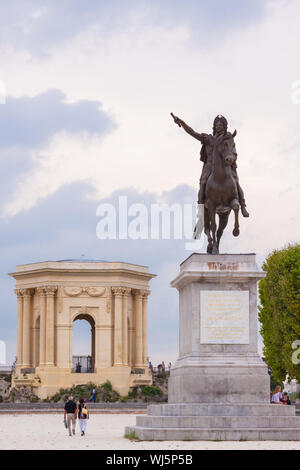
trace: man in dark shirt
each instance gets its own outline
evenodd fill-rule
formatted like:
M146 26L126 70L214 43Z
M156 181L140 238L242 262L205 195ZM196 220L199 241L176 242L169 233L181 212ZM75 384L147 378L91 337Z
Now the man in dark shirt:
M69 396L68 400L65 405L64 410L64 419L67 423L67 425L69 432L69 436L72 436L71 429L71 421L72 423L72 431L74 436L75 434L75 430L77 415L77 406L75 402L73 401L73 397Z
M290 402L289 396L287 392L284 392L283 395L284 404L289 405L291 405L291 400Z

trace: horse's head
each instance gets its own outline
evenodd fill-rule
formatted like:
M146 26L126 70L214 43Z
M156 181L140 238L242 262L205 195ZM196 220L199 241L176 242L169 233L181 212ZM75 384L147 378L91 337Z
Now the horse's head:
M222 137L218 138L218 150L219 152L222 156L225 166L232 166L235 162L237 158L237 153L235 145L234 138L237 134L237 131L234 131L233 135L229 132L228 132L224 135Z

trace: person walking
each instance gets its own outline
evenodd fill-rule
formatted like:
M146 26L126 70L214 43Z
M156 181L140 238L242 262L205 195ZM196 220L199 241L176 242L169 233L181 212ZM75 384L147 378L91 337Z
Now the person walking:
M86 431L87 423L88 418L89 420L89 411L84 399L85 398L81 398L79 399L78 412L79 424L80 426L81 436L84 436Z
M75 431L77 415L77 406L73 399L73 396L69 396L64 408L64 420L67 426L69 432L69 436L75 435ZM71 431L71 423L72 425L72 434Z
M96 400L96 391L94 387L91 392L91 396L90 400L92 403L92 400L95 404Z

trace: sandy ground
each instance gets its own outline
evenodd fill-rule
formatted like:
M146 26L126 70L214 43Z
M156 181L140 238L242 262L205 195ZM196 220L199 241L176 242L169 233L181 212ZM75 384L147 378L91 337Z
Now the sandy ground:
M275 441L255 442L222 442L192 441L185 442L181 441L149 442L132 442L124 438L124 426L135 424L136 416L125 414L97 414L91 417L88 423L86 436L80 437L78 422L76 426L76 435L70 437L63 425L63 414L0 414L0 450L13 449L44 449L109 450L137 450L141 449L156 450L190 450L197 449L201 450L246 449L273 449L300 450L300 442L279 442Z

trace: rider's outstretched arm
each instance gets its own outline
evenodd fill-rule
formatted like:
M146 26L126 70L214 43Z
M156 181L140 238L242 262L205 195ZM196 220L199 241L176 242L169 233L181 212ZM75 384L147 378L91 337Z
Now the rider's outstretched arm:
M195 131L183 121L183 120L176 116L173 116L174 120L174 122L184 129L187 133L196 139L202 142L203 144L203 142L207 136L207 134L199 133L198 133Z
M195 131L183 121L181 121L181 124L184 130L190 135L196 139L201 141L202 139L202 135L199 133L198 133Z

